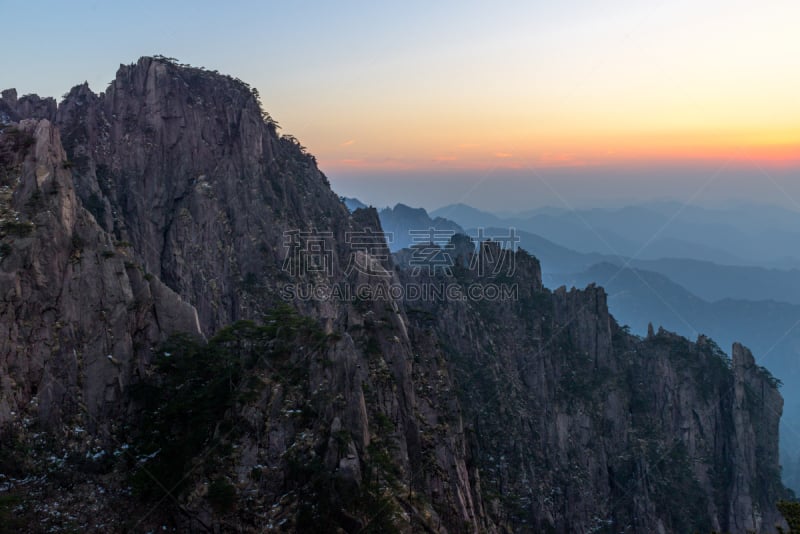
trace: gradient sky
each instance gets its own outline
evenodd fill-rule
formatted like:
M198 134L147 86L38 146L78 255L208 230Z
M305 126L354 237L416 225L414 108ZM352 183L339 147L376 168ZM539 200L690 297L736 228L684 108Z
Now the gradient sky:
M800 1L674 1L457 2L213 2L8 2L0 0L6 48L0 58L0 86L57 97L85 79L96 92L104 89L119 64L157 53L236 76L259 88L266 110L315 154L337 191L380 205L403 201L428 208L458 200L488 208L522 209L543 203L584 204L631 198L665 196L702 201L730 197L776 200L800 209L800 187L795 186L800 153Z

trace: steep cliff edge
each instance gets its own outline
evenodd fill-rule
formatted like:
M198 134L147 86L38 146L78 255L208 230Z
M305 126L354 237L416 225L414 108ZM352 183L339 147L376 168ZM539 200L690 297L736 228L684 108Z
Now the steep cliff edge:
M538 261L521 251L516 254L513 278L481 277L466 269L455 270L452 279L443 274L420 281L404 269L409 283L455 282L462 287L502 283L519 284L517 298L504 301L489 299L407 303L414 345L428 347L429 356L446 362L458 393L468 445L468 462L480 476L482 500L493 523L513 531L601 532L626 530L638 532L767 532L782 520L773 505L784 496L778 460L777 431L783 404L774 379L756 364L748 350L735 344L732 361L704 335L696 343L662 330L643 340L629 335L609 315L604 291L597 287L550 292L542 288Z
M112 415L117 415L125 387L151 358L153 349L175 331L200 333L195 310L155 279L147 279L126 244L114 240L99 227L77 199L67 158L61 146L59 132L49 121L30 119L5 127L0 135L0 169L2 257L0 261L0 330L0 366L3 382L0 392L0 425L19 420L24 413L49 423L84 414L82 423L91 427L108 425Z
M94 95L85 84L72 89L56 113L67 154L58 163L69 175L88 219L107 241L125 246L131 263L154 285L162 279L198 310L203 332L210 335L237 319L263 319L263 314L275 309L280 283L321 282L387 286L383 275L373 280L355 271L345 276L350 260L365 261L365 253L349 247L347 234L379 227L374 209L351 215L332 192L310 155L291 137L279 137L271 120L262 114L253 92L240 81L199 69L179 67L162 59L144 58L135 65L121 67L117 79L104 95ZM356 309L348 302L297 299L296 306L319 321L323 334L333 340L311 354L301 345L287 347L289 366L266 374L262 368L247 370L260 377L253 393L259 402L215 415L260 429L256 435L223 437L224 447L249 451L245 458L225 457L236 464L235 473L193 472L177 495L191 500L192 528L202 528L204 515L211 511L204 487L212 476L235 481L242 491L258 492L263 514L239 519L252 528L276 515L275 523L297 516L304 503L296 496L308 495L321 502L338 502L338 489L319 483L320 471L297 468L325 448L325 471L345 470L348 483L360 489L364 471L373 479L348 516L337 519L352 525L369 525L372 511L358 504L366 499L385 501L373 471L390 473L394 484L402 484L419 459L414 393L410 385L410 349L396 302L365 302ZM57 486L15 481L15 491L38 500L25 509L26 518L46 519L55 528L134 528L173 520L175 498L163 503L169 506L128 525L133 500L124 498L129 476L139 467L157 473L150 461L160 462L158 449L145 453L147 439L136 427L147 422L147 402L130 395L116 402L128 415L112 427L98 450L90 426L84 451L37 445L37 432L14 434L6 464L13 464L25 449L41 457L55 457L63 479L81 486L80 499L100 508L107 522L95 523L96 510L73 510L74 522L60 521L50 513L63 499ZM286 263L287 254L309 238L324 249L326 265L321 269L298 269ZM155 389L162 382L154 365L122 380L120 388L142 384ZM34 419L30 426L58 433L74 427L66 416L48 420ZM18 100L0 101L8 120L38 114L15 106ZM219 445L214 431L187 454L205 455ZM388 339L363 333L371 328L398 329ZM269 466L269 476L252 480L248 475L261 466ZM430 506L424 517L410 518L415 524L437 520ZM53 467L39 463L23 473L37 475ZM375 317L388 307L397 310L387 321ZM271 504L293 494L295 500L282 508ZM70 476L83 469L95 472L99 478ZM293 414L304 411L318 415L297 421ZM85 294L86 307L96 306L95 295ZM102 348L92 356L112 360ZM85 453L91 460L67 461ZM187 121L169 121L184 112ZM151 482L173 497L153 476ZM456 513L463 515L460 503L453 503ZM373 344L386 343L377 354ZM154 505L143 501L141 511ZM87 425L74 425L81 434ZM189 498L198 491L200 501Z
M551 292L542 287L539 263L523 251L505 255L491 242L476 249L463 235L452 238L454 264L446 270L420 265L413 250L389 256L375 209L346 210L311 157L291 136L280 136L250 87L229 77L158 58L142 58L135 65L122 66L105 93L95 94L85 85L74 88L55 110L50 101L5 91L0 102L2 164L0 392L0 491L16 499L0 516L53 531L142 531L165 527L182 531L509 532L679 532L695 530L770 531L779 519L774 504L781 496L776 435L782 402L774 384L743 347L735 346L731 361L704 337L693 343L664 331L642 340L629 335L610 317L602 288ZM407 289L443 285L462 289L447 298L412 298ZM508 298L461 298L475 288L514 287ZM515 261L513 272L480 271L500 258Z
M183 68L166 61L143 57L134 65L120 67L116 77L105 92L95 96L86 85L74 88L59 107L57 122L64 136L65 146L76 169L78 192L85 203L93 207L100 223L119 239L131 242L146 268L197 308L204 331L209 333L238 319L258 317L264 310L262 289L274 288L285 253L284 232L292 230L333 232L337 256L341 254L349 219L347 211L317 168L314 158L291 136L278 136L275 125L261 110L256 93L241 81L196 68Z

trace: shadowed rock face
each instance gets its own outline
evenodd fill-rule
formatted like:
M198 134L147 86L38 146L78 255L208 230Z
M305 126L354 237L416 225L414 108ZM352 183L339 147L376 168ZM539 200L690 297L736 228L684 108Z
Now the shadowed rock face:
M490 265L503 255L494 242L475 247L464 235L453 238L451 274L415 272L414 251L367 251L351 244L352 232L382 231L375 209L346 210L313 160L293 138L279 136L251 90L239 80L157 58L144 58L121 68L107 90L98 96L85 85L75 87L59 106L6 91L0 101L4 129L0 137L0 255L0 425L23 443L36 443L38 427L56 439L28 456L23 471L47 473L35 483L14 483L14 490L26 500L25 519L86 531L159 528L164 523L183 529L224 528L259 531L270 525L290 530L313 524L355 532L373 528L436 532L599 532L769 531L779 518L773 504L781 495L776 432L783 402L773 382L738 344L729 362L706 337L693 343L663 330L641 339L628 335L609 314L603 289L543 289L539 262L521 250L514 255L515 271L499 278L474 272L470 265ZM385 296L384 300L295 300L292 305L319 325L323 342L300 341L282 349L280 362L256 370L216 427L234 426L238 431L217 436L186 462L206 466L191 472L175 506L155 509L125 491L135 457L91 466L62 461L57 479L36 458L93 458L98 444L122 452L135 434L143 407L128 396L131 386L151 380L153 355L168 335L177 332L209 337L236 319L259 319L279 302L286 283L366 287ZM502 301L398 299L387 290L393 284L514 284L516 298ZM297 272L285 268L287 232L320 230L331 271ZM221 480L233 487L234 508L219 508L209 494L211 482ZM77 523L49 516L56 497Z
M0 366L3 382L0 398L0 424L16 421L18 414L27 412L31 401L35 404L30 412L46 424L55 424L85 410L90 428L107 426L111 415L118 413L125 389L152 356L153 347L175 331L200 333L195 309L156 279L146 279L132 252L101 229L76 196L67 158L61 144L59 132L48 120L27 119L2 133L3 154L0 163L3 219L0 223L4 249L0 270Z
M447 361L460 408L460 432L464 432L470 465L480 476L480 490L487 517L502 530L581 532L627 529L638 532L772 531L781 519L772 504L785 493L780 482L776 434L783 403L772 378L756 366L748 350L735 344L731 362L703 335L696 343L662 330L643 340L627 335L608 313L605 291L597 287L550 292L542 288L538 261L519 251L514 279L520 286L519 300L504 303L452 301L438 304L407 303L412 343L440 361ZM427 414L434 420L443 416L434 406L448 405L441 392ZM461 284L491 282L462 272Z
M293 139L277 136L274 125L264 121L256 96L243 82L197 69L181 68L163 61L143 57L136 65L122 66L104 94L94 95L85 85L74 88L59 108L58 119L69 155L76 164L80 197L99 211L102 225L119 238L131 242L140 254L144 267L197 307L204 331L211 332L235 320L259 316L262 306L253 296L252 285L272 284L285 253L283 231L318 228L333 232L337 243L343 243L349 218L346 209L332 191L312 158Z

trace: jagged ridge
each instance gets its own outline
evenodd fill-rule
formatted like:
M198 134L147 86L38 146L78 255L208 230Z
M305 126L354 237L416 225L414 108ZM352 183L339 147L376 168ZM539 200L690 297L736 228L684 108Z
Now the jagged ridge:
M323 344L309 351L308 340L284 347L281 366L259 370L218 422L239 431L205 436L196 459L220 454L217 462L191 471L182 492L138 523L125 523L151 508L124 492L131 466L148 460L127 454L141 405L127 394L132 384L148 382L156 345L173 331L192 331L209 336L238 319L259 319L278 302L282 283L321 282L378 287L411 281L407 252L393 260L372 258L388 277L346 272L350 257L368 261L348 244L347 232L381 229L374 210L347 211L313 161L293 138L279 136L249 87L228 77L157 58L143 58L134 65L122 66L107 91L97 96L85 85L74 88L57 108L4 91L0 114L33 138L9 148L9 177L6 212L31 225L24 235L5 234L3 257L3 325L1 406L20 443L37 447L31 458L119 457L90 463L97 476L75 476L87 469L73 459L56 465L61 477L46 476L40 483L13 483L27 517L63 529L153 528L165 522L184 529L226 525L255 532L268 526L335 525L353 533L376 527L420 531L678 531L693 527L769 530L779 518L773 503L783 492L778 476L777 427L782 402L773 383L754 366L747 350L737 346L729 366L704 338L695 344L664 332L641 341L627 334L609 316L602 288L551 292L543 289L537 260L517 252L517 272L505 282L519 285L519 300L508 302L303 301L293 304L320 325ZM285 230L325 230L332 272L289 275L283 271ZM450 281L462 285L482 282L467 270L475 247L458 237L459 265ZM73 484L72 521L47 514L65 484ZM43 425L55 444L37 443L36 425ZM219 495L232 490L233 508L219 505ZM38 473L44 468L30 460L20 474ZM46 332L84 332L56 341ZM53 395L54 376L64 387ZM30 202L39 191L46 203ZM499 254L482 246L477 254Z

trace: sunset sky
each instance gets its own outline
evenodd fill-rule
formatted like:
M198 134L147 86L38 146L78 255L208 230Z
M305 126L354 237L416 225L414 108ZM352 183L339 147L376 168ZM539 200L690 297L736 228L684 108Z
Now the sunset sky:
M601 176L616 184L612 196L624 198L624 183L634 183L644 194L686 196L701 177L722 167L746 198L747 182L755 192L761 189L754 174L770 173L788 192L800 159L800 1L681 1L465 2L341 2L203 2L139 2L125 6L102 2L41 3L1 2L6 41L15 43L0 58L0 85L57 97L86 78L96 92L104 89L120 62L131 63L140 56L158 53L237 76L257 87L269 112L318 157L320 165L343 194L359 195L379 204L414 195L407 186L431 185L431 196L416 204L446 203L448 190L455 201L502 205L504 199L479 192L498 180L505 185L547 180L549 200L565 183L564 195ZM665 177L690 189L662 187Z

